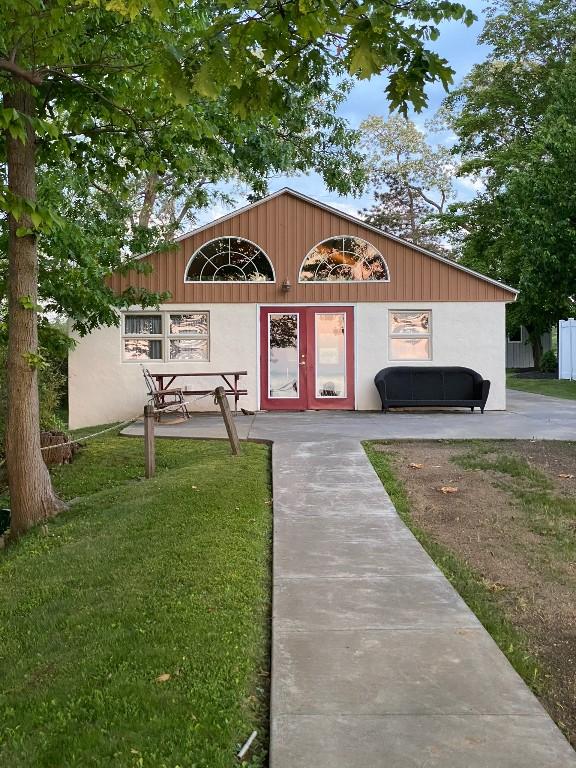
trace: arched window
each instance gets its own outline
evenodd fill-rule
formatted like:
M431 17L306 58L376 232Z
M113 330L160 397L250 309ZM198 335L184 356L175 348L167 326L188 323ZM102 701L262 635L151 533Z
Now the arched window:
M330 238L319 243L308 253L301 266L299 278L299 282L356 282L389 281L389 272L385 261L380 252L367 241L357 237L341 236Z
M187 266L185 276L185 282L274 282L274 271L271 263L264 251L253 243L245 239L237 237L221 237L208 242L198 248L191 258Z

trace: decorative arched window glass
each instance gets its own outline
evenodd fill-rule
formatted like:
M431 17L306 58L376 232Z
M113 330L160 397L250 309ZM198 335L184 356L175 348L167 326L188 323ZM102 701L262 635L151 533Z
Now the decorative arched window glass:
M308 253L301 266L299 278L299 282L356 282L389 281L389 273L387 265L380 252L367 241L357 237L339 236L327 239L318 244Z
M253 243L245 239L237 237L222 237L211 241L198 248L189 261L185 275L185 282L274 282L274 271L271 263L265 252Z

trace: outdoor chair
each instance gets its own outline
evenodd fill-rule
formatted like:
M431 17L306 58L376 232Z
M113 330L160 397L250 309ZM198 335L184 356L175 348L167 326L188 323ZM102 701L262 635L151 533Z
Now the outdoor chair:
M176 412L181 411L187 419L191 417L181 388L173 388L161 390L157 388L156 381L147 368L142 367L144 378L148 391L148 403L154 406L155 420L159 421L162 413Z

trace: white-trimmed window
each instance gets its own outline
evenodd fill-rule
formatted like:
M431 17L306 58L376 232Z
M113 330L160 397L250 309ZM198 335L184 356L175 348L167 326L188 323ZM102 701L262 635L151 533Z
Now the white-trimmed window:
M319 243L310 250L301 265L298 282L367 282L378 281L389 282L389 273L387 265L381 253L370 243L358 237L352 236L339 236L329 238Z
M192 256L186 268L185 275L185 282L236 282L251 283L274 282L275 278L273 266L265 252L253 242L240 237L227 236L214 239L199 247Z
M512 329L508 335L508 343L521 343L524 341L523 326L517 326L513 329Z
M130 312L122 315L122 357L125 362L157 361L170 362L201 362L209 360L209 313L205 311L188 311L150 313Z
M409 361L432 360L431 320L431 310L389 310L389 359L395 361Z

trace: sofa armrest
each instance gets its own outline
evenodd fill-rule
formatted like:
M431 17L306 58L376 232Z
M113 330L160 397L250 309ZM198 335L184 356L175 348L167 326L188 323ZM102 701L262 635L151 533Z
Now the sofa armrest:
M491 384L490 380L485 379L482 382L481 393L482 409L485 405L489 394Z

